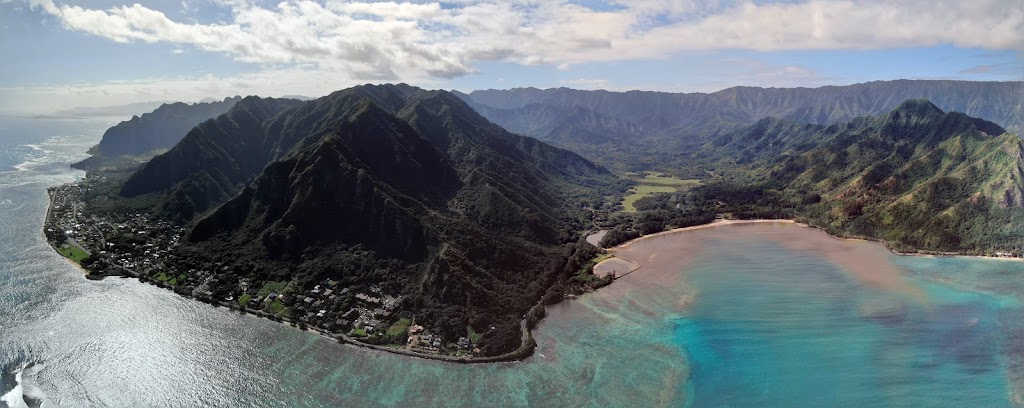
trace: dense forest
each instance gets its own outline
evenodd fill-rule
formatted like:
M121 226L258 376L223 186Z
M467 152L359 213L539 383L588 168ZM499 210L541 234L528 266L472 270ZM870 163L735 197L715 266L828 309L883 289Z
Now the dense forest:
M238 102L230 111L191 130L177 145L116 182L90 189L89 207L98 213L146 211L157 218L188 226L179 247L146 276L156 280L162 268L181 272L173 278L175 291L205 293L215 300L245 296L241 281L251 288L271 286L300 299L327 284L356 293L401 298L399 306L387 315L390 322L411 318L448 342L474 336L481 355L498 355L520 346L520 321L535 304L607 283L586 277L585 263L596 256L597 249L579 240L606 194L623 189L626 184L604 169L575 154L507 131L487 121L453 94L400 85L355 87L312 101L248 97ZM279 315L316 322L312 314L340 316L358 305L353 299L335 298L316 308L300 303L265 305ZM323 318L323 326L329 328L336 320Z
M118 170L141 165L160 153L174 146L194 127L205 121L223 114L232 108L242 98L237 96L218 101L189 104L179 102L167 104L163 104L153 111L121 122L106 131L98 144L89 150L90 157L71 166L83 170Z
M537 306L608 284L612 278L597 278L590 272L601 251L580 238L598 226L610 229L600 244L606 248L653 232L708 223L717 219L795 219L817 225L834 234L877 238L897 249L980 254L1024 251L1024 167L1021 141L996 124L955 112L947 113L923 98L908 100L883 114L823 125L768 117L743 126L724 127L687 141L689 148L671 153L672 174L701 178L695 187L647 195L632 203L635 213L614 208L632 183L576 154L503 129L476 112L482 109L526 127L565 121L542 130L554 140L600 145L630 161L629 138L650 136L652 128L583 107L556 110L527 104L534 120L466 103L467 96L400 85L358 86L311 101L249 97L236 102L230 110L189 130L177 144L142 165L92 171L90 187L82 189L90 215L140 226L106 238L134 258L89 257L84 264L104 274L116 269L187 295L231 301L264 314L330 330L348 330L375 344L401 344L413 320L447 343L471 341L478 355L495 356L521 347L520 323L532 327L544 314ZM158 260L148 249L173 242L173 249ZM714 127L715 118L695 123L691 129ZM652 170L647 157L628 164ZM354 310L365 316L355 322L349 316Z
M886 114L907 99L926 98L944 110L960 112L992 121L1017 134L1024 131L1024 109L1021 104L1024 82L1002 82L899 80L814 88L779 88L735 87L712 93L677 93L640 91L618 92L595 90L517 88L506 90L480 90L460 95L488 119L516 133L534 137L574 151L608 168L620 171L638 171L653 170L676 173L687 178L704 176L700 170L690 165L688 153L712 138L739 130L767 117L803 124L829 125L851 121L861 116Z
M717 177L685 193L658 194L637 201L638 214L623 215L603 244L610 245L644 234L682 225L675 217L719 215L737 219L793 218L818 226L836 235L880 239L896 250L982 254L1001 252L1024 253L1024 199L1024 158L1021 140L993 123L955 112L944 112L925 99L908 100L889 113L826 126L767 118L743 129L713 138L692 153L687 161L700 168L713 170Z

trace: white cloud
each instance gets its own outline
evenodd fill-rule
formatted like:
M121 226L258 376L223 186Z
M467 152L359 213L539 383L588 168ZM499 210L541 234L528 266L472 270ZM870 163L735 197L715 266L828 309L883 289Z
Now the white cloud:
M137 3L101 10L54 0L22 0L56 18L64 28L120 42L166 43L177 53L190 49L229 56L267 71L255 76L279 82L289 80L280 75L294 72L324 80L319 93L349 83L399 80L421 84L476 72L480 62L500 61L526 65L548 65L565 70L582 63L661 58L688 52L729 49L764 51L853 49L875 49L943 45L1024 51L1024 9L1018 0L914 0L892 1L868 0L807 0L762 4L741 0L607 0L605 6L591 8L569 0L457 0L449 2L340 1L285 0L273 6L261 6L248 0L211 0L231 11L220 23L196 23L190 18L181 21ZM802 67L747 67L746 78L774 83L820 78ZM128 85L156 93L155 83L163 83L168 90L182 88L174 82L207 88L211 85L203 77L110 85L115 94ZM237 78L240 84L273 90L250 75ZM193 10L186 1L181 3L182 10ZM318 93L298 90L289 93Z
M896 2L869 0L808 0L800 3L740 4L686 0L610 0L608 10L597 10L567 1L508 0L504 1L466 0L443 7L438 3L365 2L288 0L268 9L243 2L227 2L233 9L232 21L221 24L192 24L175 21L161 13L138 4L99 10L41 0L31 0L34 5L59 18L64 27L121 42L163 42L192 46L205 51L229 55L241 61L263 64L310 64L364 79L399 79L413 74L446 78L474 72L478 61L495 61L562 66L597 61L664 57L678 52L723 49L744 49L762 51L840 49L871 49L949 44L966 47L1024 50L1024 9L1018 0L913 0Z
M43 114L78 106L105 106L137 101L164 100L187 101L198 101L206 97L220 98L237 95L254 95L278 97L285 95L321 96L333 91L365 83L380 83L380 81L365 81L355 80L333 72L313 69L287 68L266 70L260 72L227 77L212 75L193 77L174 77L139 80L109 81L82 84L0 88L0 112ZM437 86L437 82L424 78L415 81L422 86Z

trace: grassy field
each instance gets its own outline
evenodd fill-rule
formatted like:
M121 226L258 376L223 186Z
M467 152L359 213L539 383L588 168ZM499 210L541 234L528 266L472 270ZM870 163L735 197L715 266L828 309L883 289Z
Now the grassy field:
M238 299L238 303L243 306L247 305L252 298L251 294L245 293Z
M290 282L279 281L281 282L269 281L264 284L264 286L257 292L256 298L260 299L264 298L272 292L280 294L285 294L285 290Z
M644 197L658 193L668 193L680 191L685 191L702 183L695 179L681 179L658 172L647 172L643 174L630 173L625 176L638 184L634 187L632 187L623 199L622 204L625 212L636 212L635 202Z
M272 313L277 314L281 314L282 311L286 309L286 306L278 300L274 300L270 305L270 309Z
M81 263L81 261L89 256L86 252L77 246L72 245L68 245L60 248L58 252L62 255L76 263Z
M411 324L411 320L406 318L401 318L387 329L386 335L390 337L396 338L400 336L408 330L408 328Z
M690 188L700 184L700 181L695 179L681 179L658 172L647 172L643 177L636 180L639 183L647 185L668 186L683 188Z

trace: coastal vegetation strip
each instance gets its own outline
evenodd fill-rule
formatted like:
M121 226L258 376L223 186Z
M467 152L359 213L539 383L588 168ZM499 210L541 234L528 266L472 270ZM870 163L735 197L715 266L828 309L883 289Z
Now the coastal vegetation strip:
M820 230L833 239L844 240L873 242L883 246L894 255L922 257L960 257L993 260L1024 261L1024 258L1008 253L1001 253L993 255L977 255L953 252L946 252L919 250L902 251L897 249L888 241L870 237L851 234L835 234L804 220L788 219L751 219L741 220L719 219L711 223L674 229L641 236L619 244L612 248L608 248L609 259L625 259L614 254L619 250L624 249L643 240L669 235L699 230L733 225L756 224L788 224L800 227Z

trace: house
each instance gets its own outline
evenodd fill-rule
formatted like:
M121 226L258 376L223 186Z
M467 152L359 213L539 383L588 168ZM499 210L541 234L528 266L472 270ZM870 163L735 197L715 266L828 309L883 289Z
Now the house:
M370 303L381 303L381 299L379 298L373 297L362 293L358 293L357 295L356 293L356 298L365 302Z
M461 349L468 349L471 345L470 339L466 337L460 337L457 343L458 347Z

